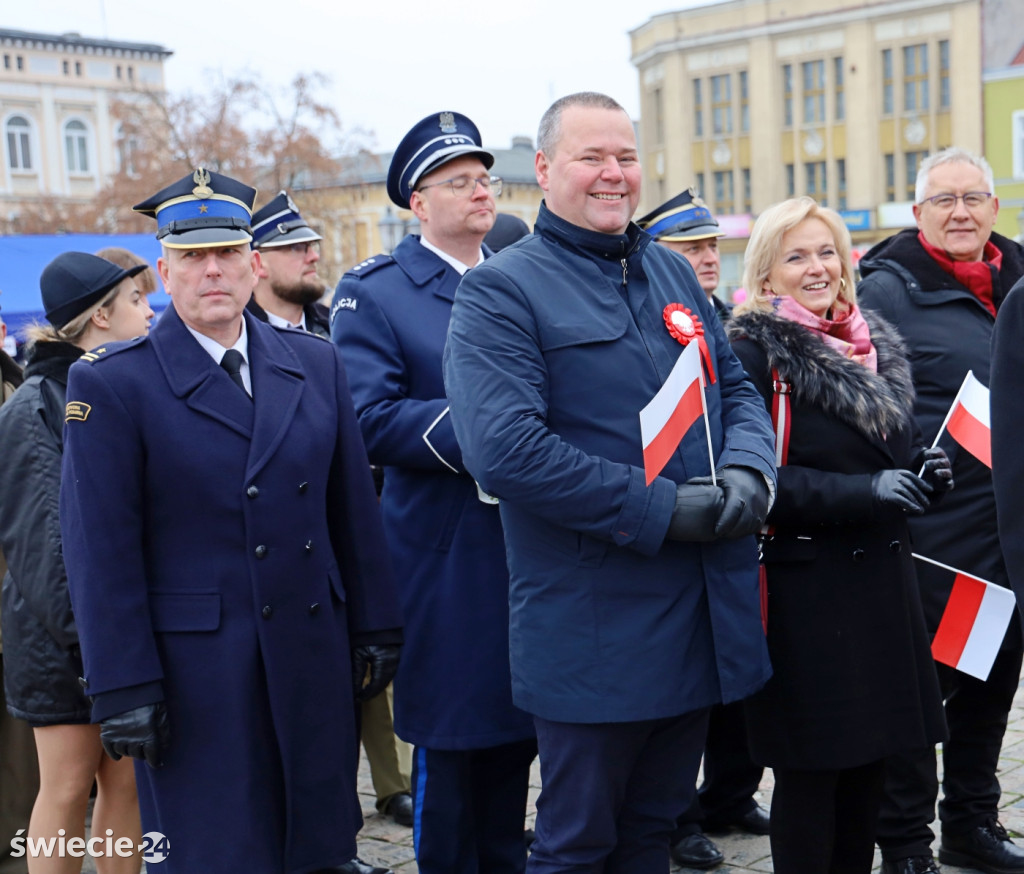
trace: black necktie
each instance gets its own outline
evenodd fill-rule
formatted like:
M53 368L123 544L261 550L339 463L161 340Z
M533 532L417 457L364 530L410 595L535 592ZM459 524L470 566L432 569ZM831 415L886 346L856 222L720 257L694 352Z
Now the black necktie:
M244 362L244 356L236 349L229 349L224 355L221 360L220 365L228 374L233 382L249 397L241 373L241 368Z

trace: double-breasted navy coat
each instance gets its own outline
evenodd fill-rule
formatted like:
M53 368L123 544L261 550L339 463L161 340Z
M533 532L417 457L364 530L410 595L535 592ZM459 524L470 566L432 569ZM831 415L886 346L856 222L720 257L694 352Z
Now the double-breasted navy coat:
M361 816L354 786L357 754L349 644L400 639L400 621L371 478L340 358L332 344L306 333L274 329L245 314L254 399L247 398L189 332L171 307L148 336L130 344L98 350L70 370L61 510L65 559L95 720L163 698L168 708L172 738L162 769L136 765L144 831L160 831L170 841L170 855L152 872L244 871L248 874L310 871L352 859Z
M405 629L404 657L395 681L395 730L404 740L432 749L471 749L495 746L533 737L532 720L512 704L508 646L508 575L499 508L481 500L474 479L466 472L450 420L441 367L451 310L460 273L409 235L390 256L380 255L348 271L338 285L332 308L332 336L346 358L357 412L371 462L385 467L381 506L401 597Z

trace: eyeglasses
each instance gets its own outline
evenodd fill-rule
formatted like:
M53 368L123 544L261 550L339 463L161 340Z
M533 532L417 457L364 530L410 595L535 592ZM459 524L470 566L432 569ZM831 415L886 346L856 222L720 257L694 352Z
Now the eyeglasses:
M922 199L921 203L929 202L939 210L948 211L954 209L958 200L962 200L967 209L977 209L985 205L994 195L989 192L968 192L962 195L942 194Z
M319 241L304 241L271 248L274 250L288 252L305 257L311 250L318 254L320 250L320 245Z
M500 196L503 186L503 180L498 176L478 177L460 176L420 186L415 190L420 191L428 188L446 185L450 186L453 195L460 198L471 198L474 194L478 184L485 193L489 192L494 196Z

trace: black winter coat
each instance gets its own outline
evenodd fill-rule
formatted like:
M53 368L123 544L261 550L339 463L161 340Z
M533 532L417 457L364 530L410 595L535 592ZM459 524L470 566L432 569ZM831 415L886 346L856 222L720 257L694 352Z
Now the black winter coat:
M917 229L907 229L874 246L859 264L863 278L856 289L861 308L876 310L899 331L907 348L916 394L914 413L925 443L931 445L969 369L982 384L989 386L992 336L996 319L965 286L944 271L919 242ZM1003 586L1009 586L1000 548L991 470L957 445L946 433L939 443L952 459L955 487L931 513L910 522L917 553ZM929 631L935 633L951 589L952 577L941 569L919 563L918 573ZM993 297L997 313L1011 287L1024 273L1024 248L994 232L990 241L1003 253L1001 269L994 278ZM1019 624L1012 623L1003 645L1020 646Z
M911 411L913 391L898 335L878 318L868 315L872 338L878 352L878 373L839 354L808 329L770 313L744 313L727 324L733 347L771 411L773 396L772 367L792 386L788 462L778 469L778 492L769 520L776 530L763 549L768 583L768 643L774 674L762 691L746 701L753 760L767 766L814 770L852 768L896 753L933 745L946 735L940 693L921 608L906 521L901 511L877 507L871 495L871 476L879 470L911 467L913 454Z
M1024 603L1024 475L1024 453L1020 452L1024 430L1024 405L1020 402L1024 394L1024 278L1012 288L1000 311L993 340L993 353L990 390L992 439L993 478L1002 550L1009 577L1019 605Z
M69 598L60 537L59 496L63 446L62 437L68 369L84 350L63 342L38 342L34 346L24 373L25 381L0 411L0 540L9 568L3 581L2 606L5 693L9 712L36 725L89 723L90 705L77 681L82 672L77 633Z

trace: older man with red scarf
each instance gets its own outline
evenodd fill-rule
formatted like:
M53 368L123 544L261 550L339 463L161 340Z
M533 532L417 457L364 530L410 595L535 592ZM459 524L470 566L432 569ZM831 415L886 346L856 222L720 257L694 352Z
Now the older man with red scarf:
M914 414L928 444L933 441L968 370L984 384L989 385L990 345L999 307L1014 283L1024 275L1024 248L993 231L998 208L991 168L984 159L952 147L926 158L917 174L914 211L918 228L905 230L871 248L862 261L858 298L863 307L877 310L899 330L905 340L917 392ZM997 659L986 682L937 664L950 736L943 749L943 797L938 804L943 837L938 856L941 863L1011 874L1024 871L1024 851L1010 840L997 818L1000 788L996 770L1009 710L1017 687L1023 657L1020 622L1010 624ZM1009 583L999 544L991 469L944 436L940 442L953 461L956 487L932 512L909 522L917 553L1006 587ZM877 838L883 857L882 874L937 874L930 847L938 785L934 749L925 749L917 756L902 756L890 761ZM920 587L930 631L934 635L950 592L951 579L933 564L917 563Z

